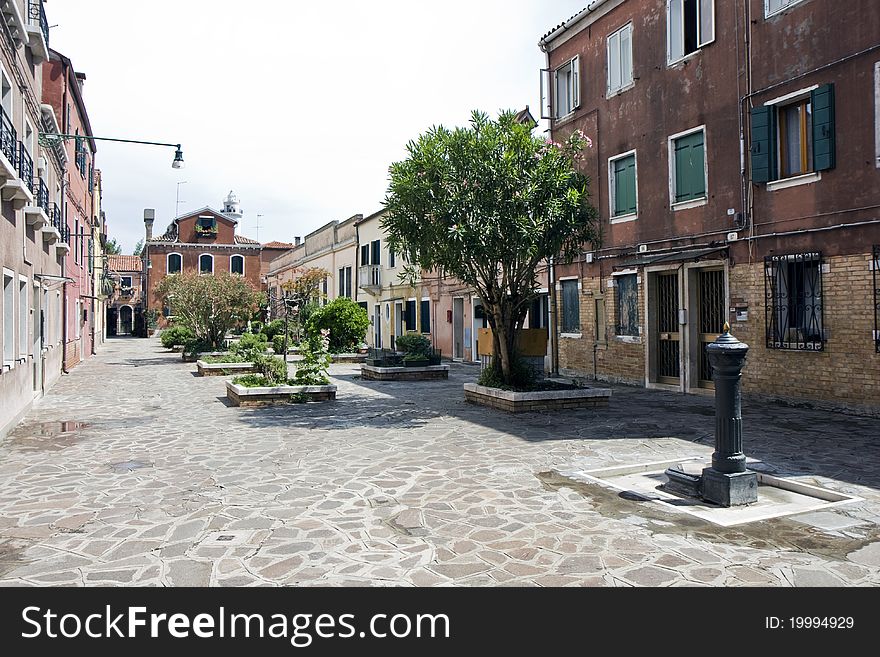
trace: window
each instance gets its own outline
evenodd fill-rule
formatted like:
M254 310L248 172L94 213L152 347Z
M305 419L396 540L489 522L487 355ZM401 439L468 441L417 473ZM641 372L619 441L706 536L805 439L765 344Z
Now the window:
M80 259L79 248L79 239L76 237L80 232L78 219L76 219L74 229L74 261L77 265Z
M230 259L230 273L243 276L244 274L244 267L245 261L243 255L233 255Z
M765 257L766 339L768 349L783 349L821 351L824 347L822 288L822 263L821 252L789 255L771 256Z
M176 253L172 253L167 256L167 274L174 274L182 272L182 256Z
M609 95L628 87L633 84L632 51L632 24L628 24L608 37L607 42L607 91Z
M209 254L202 254L199 258L199 270L200 274L213 274L213 256Z
M610 211L612 219L620 217L635 215L637 211L637 190L636 157L635 150L609 160Z
M370 249L369 244L365 244L361 246L361 266L370 265Z
M79 340L81 336L81 311L82 301L77 299L75 302L75 314L73 320L75 331L75 339Z
M5 69L0 68L0 106L8 119L11 119L13 112L13 101L12 86L6 74Z
M605 301L603 297L597 297L595 300L595 323L594 328L595 336L595 341L599 344L606 344L606 318Z
M635 337L639 336L638 284L637 274L628 274L615 277L615 300L616 316L615 335L620 336L626 336Z
M88 242L88 270L91 275L94 269L94 257L93 240L90 238Z
M130 293L132 286L132 276L120 276L120 286L121 290L125 293L126 292Z
M351 284L352 286L352 267L344 267L338 269L338 297L344 297L351 298L352 294Z
M764 0L765 12L765 17L769 17L782 11L789 6L796 4L802 0Z
M405 319L405 331L416 331L416 299L411 299L406 302Z
M18 353L21 358L26 358L28 354L28 347L29 343L28 336L28 318L29 314L28 297L28 280L24 277L19 276L19 294L18 298L19 306L19 340Z
M430 300L422 298L420 306L420 333L427 334L431 332L430 312Z
M555 71L555 118L561 118L573 112L580 105L579 98L579 57L575 57L566 64Z
M396 266L395 263L395 253L393 249L389 248L389 265L388 263L389 268L393 268Z
M714 41L715 35L715 23L714 0L667 0L667 55L669 64L674 63Z
M195 232L198 234L217 234L217 223L215 218L211 216L199 216L195 225Z
M15 294L13 273L7 270L3 270L3 364L10 366L15 362L15 340L14 319L15 315L14 294Z
M562 296L562 333L574 333L579 332L580 328L579 299L578 280L561 280Z
M676 204L697 201L706 199L707 177L705 154L705 138L704 131L702 127L688 133L670 138L671 177L671 204Z
M371 255L370 264L375 265L381 265L381 249L380 240L376 240L371 243Z
M799 91L751 110L751 160L752 182L763 183L804 175L834 168L836 146L835 125L834 90L832 83Z

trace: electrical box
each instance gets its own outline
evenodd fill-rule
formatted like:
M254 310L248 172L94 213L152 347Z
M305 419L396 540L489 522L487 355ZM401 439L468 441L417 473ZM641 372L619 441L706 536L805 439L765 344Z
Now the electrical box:
M589 264L593 263L594 259L594 254L593 252L589 252L585 254L585 260L587 264Z
M679 324L682 325L686 325L687 323L688 313L687 309L679 309L678 314L679 312Z
M643 253L647 252L648 248L646 244L642 244L638 246L638 251L639 253Z
M736 232L729 232L726 238L728 242L738 241L738 233Z

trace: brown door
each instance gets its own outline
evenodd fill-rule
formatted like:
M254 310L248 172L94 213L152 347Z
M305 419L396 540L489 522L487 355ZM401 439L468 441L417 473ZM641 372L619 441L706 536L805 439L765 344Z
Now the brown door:
M657 344L657 379L659 383L680 385L680 368L681 338L678 315L679 307L679 295L678 274L674 272L657 274L657 324L655 333Z
M700 270L698 277L698 346L699 352L697 360L698 364L698 386L704 388L714 388L712 369L707 357L706 346L715 340L721 332L724 324L724 306L725 302L724 281L724 270Z

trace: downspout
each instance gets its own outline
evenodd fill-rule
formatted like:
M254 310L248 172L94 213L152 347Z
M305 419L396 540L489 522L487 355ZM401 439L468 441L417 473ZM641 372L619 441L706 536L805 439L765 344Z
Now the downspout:
M559 374L558 328L558 320L555 272L554 258L550 256L548 267L548 289L550 300L549 315L550 322L549 333L551 340L551 375L556 376Z
M64 374L69 373L66 367L68 345L68 282L64 281L62 291L63 298L62 311L63 320L62 325L62 360L61 369ZM61 62L62 76L64 81L62 99L62 131L66 130L69 118L67 109L68 105L68 76L67 67L62 57ZM68 225L66 196L67 168L67 163L64 163L61 174L61 206L65 229ZM67 277L66 268L69 252L62 259L62 275Z

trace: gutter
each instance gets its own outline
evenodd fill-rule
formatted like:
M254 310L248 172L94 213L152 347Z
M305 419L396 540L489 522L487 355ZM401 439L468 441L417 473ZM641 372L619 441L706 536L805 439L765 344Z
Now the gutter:
M587 7L567 21L563 21L558 27L550 31L546 36L541 38L538 44L542 51L547 52L549 44L570 29L584 18L606 2L608 0L592 0Z

